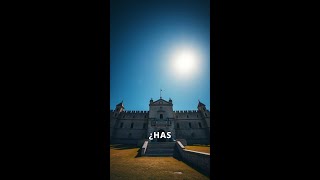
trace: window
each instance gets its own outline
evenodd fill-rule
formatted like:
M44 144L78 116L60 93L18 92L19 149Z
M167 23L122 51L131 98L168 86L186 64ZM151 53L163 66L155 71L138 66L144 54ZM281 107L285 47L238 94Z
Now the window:
M198 114L197 117L198 119Z
M177 129L179 129L179 123L177 123Z
M130 133L129 133L128 136L130 139L132 134Z
M199 124L199 128L202 128L202 126L200 122L197 124Z
M144 123L143 125L143 129L146 129L146 125L148 124Z
M207 114L205 113L206 118L207 116Z
M131 130L133 127L134 123L131 123Z
M188 114L187 117L188 118L189 118Z
M143 117L146 118L146 115Z
M120 126L120 128L123 128L123 123L121 123Z
M191 123L189 121L189 128L191 128Z
M122 117L125 118L125 115Z
M134 114L133 117L134 118L135 118Z
M163 119L163 114L160 114L160 119Z
M178 118L178 115L176 115L176 118Z

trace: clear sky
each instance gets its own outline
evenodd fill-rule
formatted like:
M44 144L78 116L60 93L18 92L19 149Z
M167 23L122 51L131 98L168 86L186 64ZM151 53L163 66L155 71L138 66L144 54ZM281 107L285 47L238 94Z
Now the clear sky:
M170 97L173 102L173 110L197 110L198 98L210 110L210 0L204 0L111 0L110 7L110 99L110 105L112 110L122 99L126 110L149 110L149 101L152 97L154 101L160 99L160 89L162 89L162 98L168 101Z

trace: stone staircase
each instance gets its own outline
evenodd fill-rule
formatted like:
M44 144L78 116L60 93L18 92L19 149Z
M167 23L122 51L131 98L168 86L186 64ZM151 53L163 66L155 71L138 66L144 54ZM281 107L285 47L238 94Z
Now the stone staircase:
M175 144L175 142L149 142L146 151L145 156L173 156Z

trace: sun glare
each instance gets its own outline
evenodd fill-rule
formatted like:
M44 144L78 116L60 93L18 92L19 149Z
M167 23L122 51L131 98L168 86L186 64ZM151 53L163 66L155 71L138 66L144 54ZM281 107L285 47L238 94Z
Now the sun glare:
M174 62L174 65L176 69L179 73L184 74L189 72L189 74L192 70L195 64L195 59L196 59L195 55L191 52L182 52L178 53L176 58Z
M198 69L200 57L198 53L193 49L189 49L180 49L177 51L173 53L173 56L171 62L173 63L172 66L174 74L179 76L182 77L189 77L195 74Z

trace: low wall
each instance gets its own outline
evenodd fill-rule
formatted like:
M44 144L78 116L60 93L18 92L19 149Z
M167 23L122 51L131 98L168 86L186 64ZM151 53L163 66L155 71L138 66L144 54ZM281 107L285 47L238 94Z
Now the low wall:
M137 139L121 139L119 138L115 139L115 138L111 140L111 143L114 144L124 144L133 145L137 145L139 140Z
M186 139L188 145L199 144L210 144L210 140L208 139Z
M147 149L148 143L148 141L144 141L143 145L140 152L141 154L139 155L144 156Z
M181 145L187 146L187 142L186 139L176 139L176 141L179 141L183 144Z
M176 146L182 160L188 164L189 164L197 169L198 169L207 175L211 176L210 175L210 154L208 153L198 152L196 151L186 150L182 143L180 141L176 141Z

